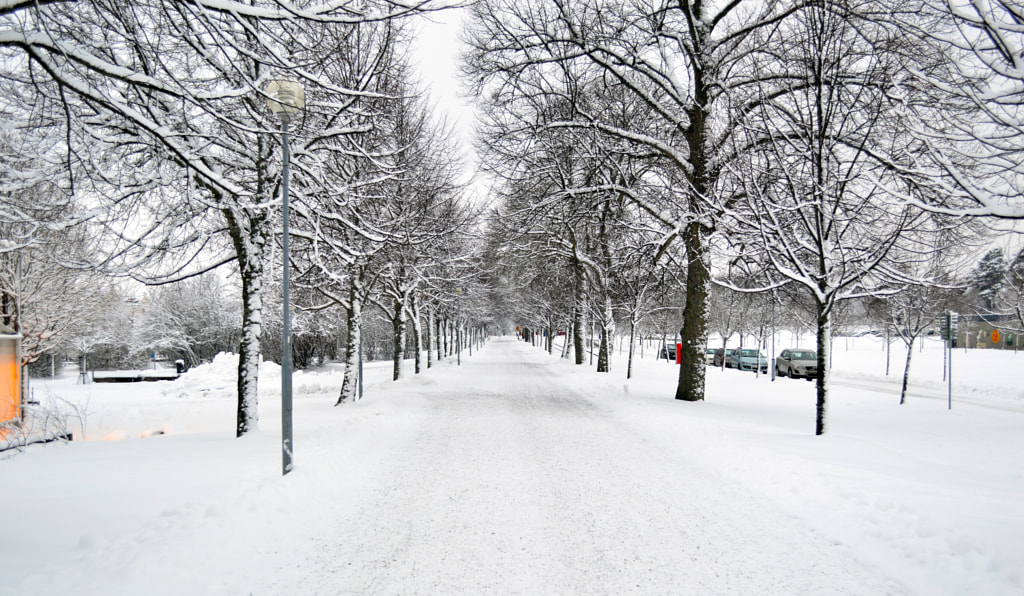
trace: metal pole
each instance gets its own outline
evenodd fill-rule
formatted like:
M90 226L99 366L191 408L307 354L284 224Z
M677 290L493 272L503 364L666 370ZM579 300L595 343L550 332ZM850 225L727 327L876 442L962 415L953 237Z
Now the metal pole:
M947 377L948 381L948 410L951 410L952 377L952 346L953 340L951 339L947 341L949 353L948 351L948 366L949 368ZM950 336L953 336L952 332L950 332Z
M283 332L282 355L282 447L283 475L289 474L293 467L292 398L292 358L290 300L290 275L289 212L289 165L288 118L282 118L283 173L282 188L283 231L282 246L283 276Z
M461 295L457 299L457 310L456 333L456 343L457 361L457 365L461 365Z
M774 296L771 300L772 307L771 314L772 336L771 358L769 363L771 371L771 379L773 382L776 378L775 359L776 348L775 347L775 319Z
M363 336L361 326L361 316L358 324L359 330L358 355L358 378L359 382L358 391L359 399L362 399L364 394L363 369Z

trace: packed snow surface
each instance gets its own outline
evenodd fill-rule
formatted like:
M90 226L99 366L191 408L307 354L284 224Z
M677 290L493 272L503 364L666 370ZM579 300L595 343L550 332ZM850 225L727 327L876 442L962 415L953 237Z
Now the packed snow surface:
M280 446L280 369L266 362L260 371L260 431L235 439L234 358L227 354L172 381L131 384L77 384L75 374L33 385L41 409L61 404L85 422L74 442L44 444L0 454L0 506L4 519L0 550L0 594L786 594L1024 594L1024 353L955 350L951 410L943 377L941 343L930 340L915 348L908 401L898 405L904 352L887 355L876 338L836 340L827 434L814 437L815 395L812 382L709 368L706 401L688 404L672 399L678 370L648 345L626 381L624 355L618 355L611 374L600 374L512 338L495 338L482 347L399 382L388 381L388 363L370 364L364 400L334 407L341 380L337 366L295 374L295 471L282 477Z

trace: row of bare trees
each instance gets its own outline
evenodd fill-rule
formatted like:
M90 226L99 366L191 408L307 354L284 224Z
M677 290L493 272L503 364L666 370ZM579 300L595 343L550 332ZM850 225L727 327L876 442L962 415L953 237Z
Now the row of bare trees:
M825 432L831 326L838 306L846 301L897 295L909 287L943 285L940 265L982 233L982 217L1023 218L1019 100L1022 88L1020 8L997 0L957 7L938 0L899 3L875 0L624 2L546 0L527 4L503 0L475 2L465 71L487 106L485 147L506 197L499 228L520 234L524 253L558 254L567 293L584 285L606 333L612 328L607 291L626 269L620 265L627 245L656 247L643 261L650 272L676 251L677 274L685 284L680 375L675 398L690 401L704 398L703 352L707 344L712 283L741 292L789 291L803 294L813 305L818 358L816 434ZM581 236L577 222L588 221L588 232ZM612 220L624 229L610 234Z
M444 145L444 130L430 128L408 74L408 17L443 6L429 0L372 0L368 2L187 2L144 0L130 4L87 0L76 2L7 2L0 10L0 86L5 136L0 144L8 167L2 179L0 221L6 232L0 251L28 268L38 261L65 272L100 272L156 285L178 282L233 263L240 293L237 435L241 436L256 425L258 367L274 276L273 261L279 261L281 166L280 138L264 91L271 80L287 78L304 86L307 106L292 124L292 195L296 212L294 264L307 309L341 306L350 312L349 330L358 329L360 301L387 301L389 312L408 313L427 305L431 296L444 304L453 303L442 282L464 271L459 261L467 247L463 232L473 218L462 204L452 149ZM4 283L4 315L20 328L29 322L28 292L12 283ZM77 287L98 286L94 276L77 278Z

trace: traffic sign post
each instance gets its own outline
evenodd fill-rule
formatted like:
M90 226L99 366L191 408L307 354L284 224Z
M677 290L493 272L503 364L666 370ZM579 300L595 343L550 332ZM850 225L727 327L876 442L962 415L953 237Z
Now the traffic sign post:
M940 328L941 337L946 340L948 371L947 370L948 393L948 409L951 409L952 379L952 348L957 336L958 318L958 313L953 312L949 312L942 316Z

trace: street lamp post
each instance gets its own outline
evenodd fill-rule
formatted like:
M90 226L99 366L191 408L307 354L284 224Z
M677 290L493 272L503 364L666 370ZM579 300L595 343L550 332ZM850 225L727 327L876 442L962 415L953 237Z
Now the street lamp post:
M292 396L292 356L290 298L290 281L289 206L289 161L288 126L292 119L304 106L304 89L299 83L283 80L273 80L266 87L267 102L270 109L281 120L282 149L283 153L282 180L282 205L283 223L282 250L283 272L283 332L281 365L282 385L282 475L289 473L293 467Z
M359 331L358 354L358 399L363 399L364 395L364 375L363 371L364 367L363 342L361 316L358 325Z
M771 314L772 336L771 359L769 363L771 370L771 380L776 381L775 354L775 307L774 292L771 299Z

